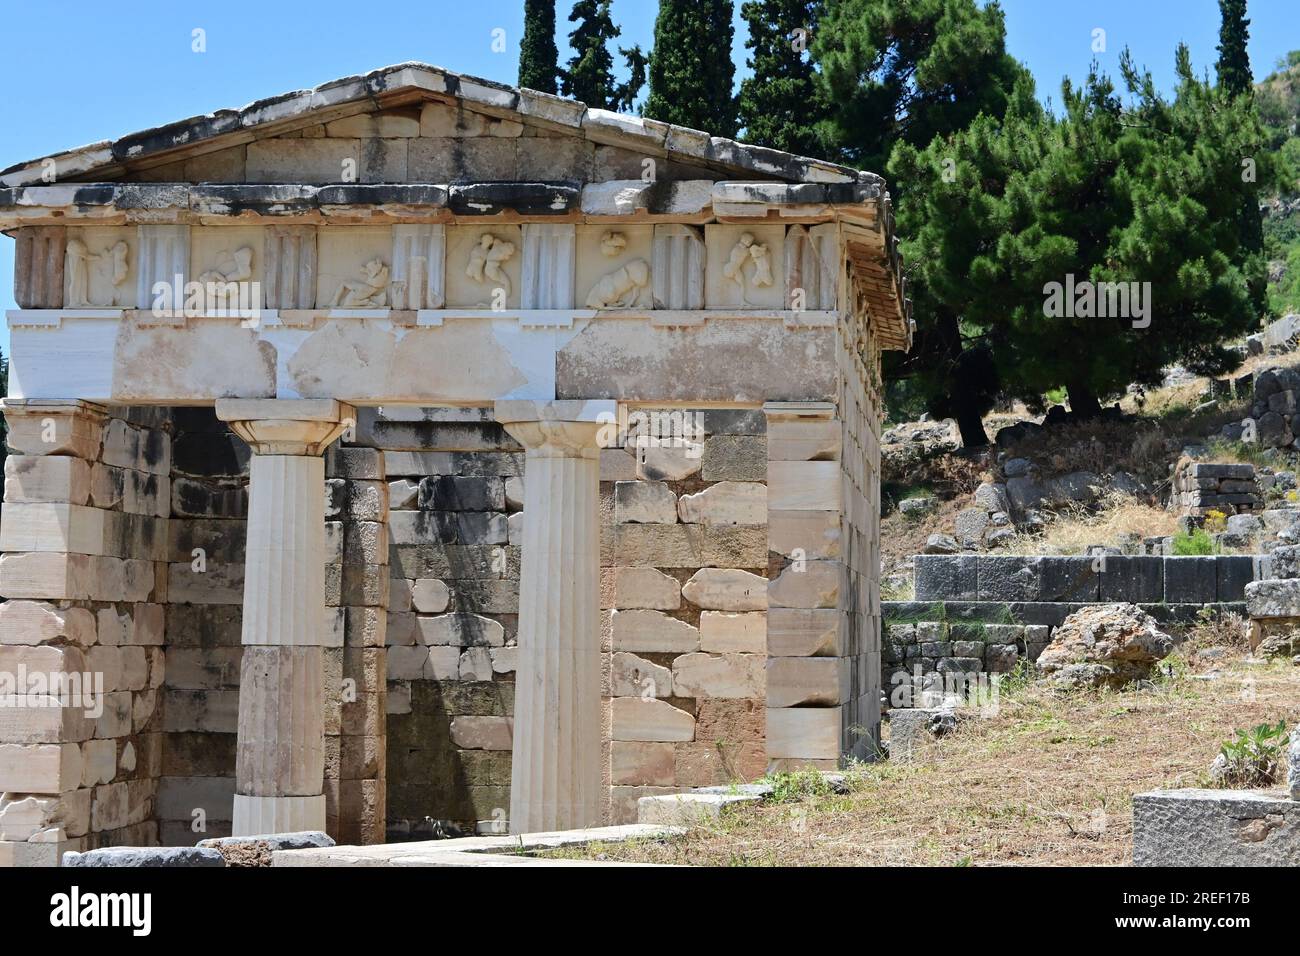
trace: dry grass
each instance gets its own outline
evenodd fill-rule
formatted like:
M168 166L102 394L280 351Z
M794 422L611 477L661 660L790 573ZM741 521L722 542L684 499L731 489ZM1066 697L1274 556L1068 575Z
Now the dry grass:
M1144 537L1169 536L1176 532L1177 514L1126 495L1110 492L1099 501L1095 511L1081 507L1068 508L1058 512L1049 520L1044 533L1037 535L1019 534L1002 545L1000 550L1016 554L1054 554L1059 555L1084 554L1089 545L1114 545L1123 534L1138 534Z
M1285 661L1265 666L1244 663L1240 648L1220 648L1220 659L1210 660L1205 644L1216 638L1203 635L1188 642L1169 663L1173 674L1157 681L1155 690L1058 695L1034 684L1003 695L996 717L966 720L958 734L936 741L916 762L867 764L851 774L852 790L846 795L817 794L782 803L767 802L727 811L719 822L671 840L597 845L564 851L564 855L692 865L1127 865L1131 857L1131 804L1133 794L1153 789L1207 785L1209 764L1232 731L1284 717L1291 726L1300 715L1300 669ZM1210 668L1217 668L1217 679L1203 680Z

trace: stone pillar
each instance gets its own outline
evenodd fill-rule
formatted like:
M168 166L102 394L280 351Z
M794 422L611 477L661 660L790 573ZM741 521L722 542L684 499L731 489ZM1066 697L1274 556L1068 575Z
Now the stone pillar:
M328 637L325 607L324 451L354 418L352 408L332 400L259 400L225 399L217 401L216 414L252 447L246 553L236 776L232 833L238 835L325 829L323 645Z
M616 417L616 402L570 402L497 401L495 417L526 449L515 710L513 728L510 828L512 834L598 826L602 812L601 721L601 662L599 588L599 437Z

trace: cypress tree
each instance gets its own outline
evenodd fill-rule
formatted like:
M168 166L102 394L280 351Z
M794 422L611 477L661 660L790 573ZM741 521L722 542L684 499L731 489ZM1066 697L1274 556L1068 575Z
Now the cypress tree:
M629 111L645 80L645 59L639 47L619 48L629 74L628 82L616 83L613 73L613 60L608 44L622 33L612 20L610 0L577 0L568 19L577 26L568 36L574 53L561 76L561 93L597 108L621 111Z
M804 155L818 155L822 150L818 127L825 118L825 102L821 95L808 47L816 30L822 7L822 0L750 0L741 7L742 18L748 23L749 35L745 46L752 51L748 63L754 74L742 81L738 101L738 118L747 142Z
M558 52L555 41L555 0L525 0L525 18L523 39L521 44L519 66L519 86L553 94L557 92Z
M1246 18L1247 0L1219 0L1221 18L1220 41L1217 49L1219 54L1216 68L1218 83L1230 93L1236 95L1252 92L1252 77L1247 49L1250 20Z
M737 128L736 103L733 95L734 67L731 56L733 3L729 0L661 0L655 25L654 46L649 59L650 90L644 113L646 117L686 126L722 136L734 136Z

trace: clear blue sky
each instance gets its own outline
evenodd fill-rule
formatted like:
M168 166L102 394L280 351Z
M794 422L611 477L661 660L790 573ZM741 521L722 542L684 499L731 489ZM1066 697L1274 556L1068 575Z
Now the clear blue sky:
M148 127L405 60L420 60L505 82L515 82L523 0L433 0L372 4L334 0L251 2L94 2L28 3L0 0L7 43L0 61L0 168L69 147L117 136ZM1219 20L1217 0L1004 0L1010 51L1032 69L1042 95L1056 96L1062 76L1082 77L1094 57L1113 72L1126 44L1166 89L1172 79L1173 49L1180 40L1190 44L1197 69L1213 68ZM1281 55L1300 45L1296 0L1251 0L1251 60L1257 79L1265 75ZM614 0L612 12L623 29L622 42L650 47L657 4L652 0ZM11 286L13 241L0 236L0 309L14 308ZM568 0L557 0L562 57L566 56ZM1093 30L1106 30L1106 53L1093 54ZM192 51L192 30L206 31L206 53ZM736 61L743 62L743 26L737 16ZM492 50L496 29L505 30L505 52ZM0 346L8 351L8 332L0 322Z

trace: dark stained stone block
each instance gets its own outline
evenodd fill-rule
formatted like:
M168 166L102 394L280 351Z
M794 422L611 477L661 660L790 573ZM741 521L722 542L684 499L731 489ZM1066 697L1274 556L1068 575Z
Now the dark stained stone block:
M1125 556L1105 555L1102 565L1100 599L1105 602L1156 603L1164 600L1164 558L1160 556Z

